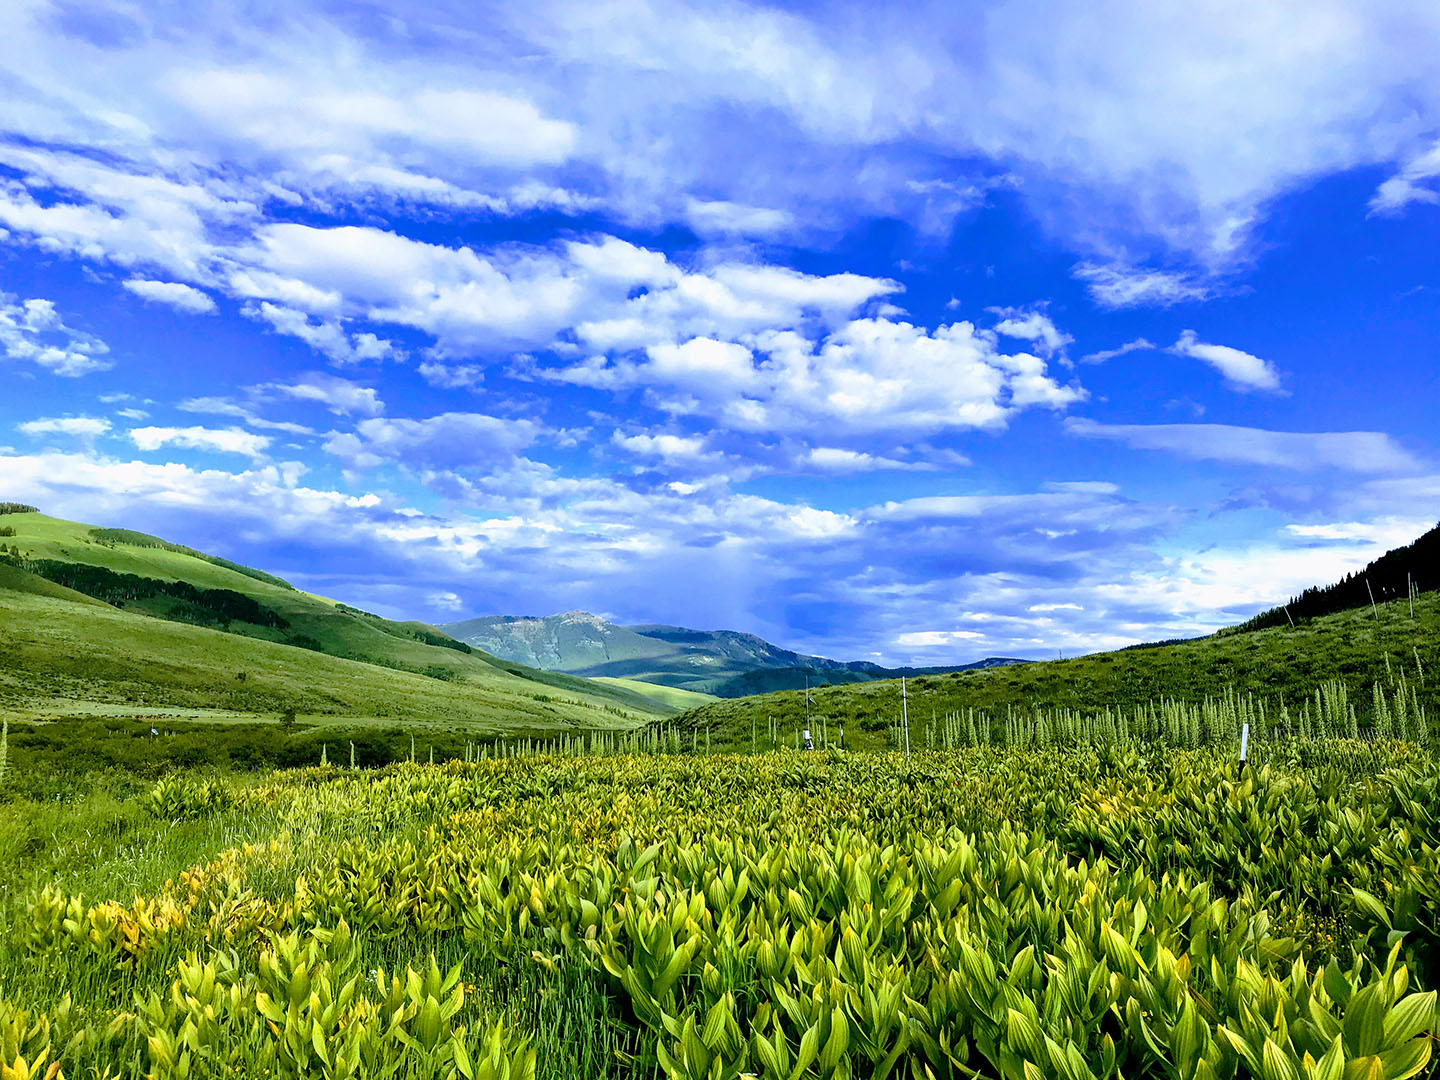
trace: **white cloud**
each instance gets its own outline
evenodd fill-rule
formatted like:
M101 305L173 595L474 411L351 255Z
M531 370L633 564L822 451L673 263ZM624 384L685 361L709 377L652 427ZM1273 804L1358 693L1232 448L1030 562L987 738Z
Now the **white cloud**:
M102 418L76 417L66 418L45 418L24 422L16 426L21 433L34 437L46 435L63 435L91 441L111 431L111 422Z
M225 132L260 152L280 155L292 169L303 169L307 159L327 154L386 163L394 147L510 166L561 163L575 147L576 132L572 124L546 117L532 103L522 98L490 91L392 85L396 78L416 74L368 66L346 72L337 68L287 72L284 77L240 69L217 69L178 73L171 78L170 87L211 130Z
M896 635L894 645L901 648L923 648L943 646L951 646L985 639L985 635L977 631L910 631Z
M1122 264L1081 263L1074 270L1074 277L1086 283L1092 297L1100 307L1111 310L1141 306L1168 307L1179 303L1203 301L1215 294L1215 287L1199 280L1189 273L1130 267Z
M1440 204L1440 186L1436 182L1440 177L1440 140L1426 150L1409 158L1398 172L1380 185L1370 201L1370 211L1375 214L1396 215L1412 203Z
M910 462L895 458L845 448L827 447L810 448L797 462L823 473L844 474L871 471L929 470L936 467L926 462Z
M133 278L123 282L125 288L148 302L157 302L187 313L198 314L213 313L216 309L215 301L206 293L183 283Z
M1047 481L1042 486L1045 491L1052 492L1066 492L1076 494L1099 495L1117 495L1121 490L1118 484L1108 481Z
M461 596L452 591L436 591L428 594L426 598L430 607L448 613L458 613L464 610L465 603Z
M1272 364L1256 356L1231 347L1200 342L1194 331L1184 330L1173 347L1168 350L1174 354L1198 359L1218 370L1233 387L1246 390L1279 391L1281 386L1279 376Z
M336 318L321 318L313 321L302 311L263 302L256 307L247 307L243 313L268 323L276 332L296 337L315 350L338 364L349 364L367 360L375 360L397 355L399 351L391 342L368 332L350 334Z
M333 414L347 416L352 415L377 416L386 409L375 389L323 372L309 372L298 376L297 381L286 383L270 383L254 388L259 395L271 394L294 400L323 404Z
M353 358L341 319L360 318L413 328L433 336L441 356L465 356L505 348L545 348L569 330L589 348L605 351L634 349L706 335L733 337L758 330L796 327L811 321L835 324L871 300L900 290L894 281L845 273L819 277L776 266L730 262L689 272L659 253L607 236L561 244L550 251L512 243L483 252L422 242L377 229L352 226L324 229L287 223L261 229L258 243L242 252L249 268L232 276L231 286L260 302L256 314L340 361Z
M213 429L195 426L183 428L152 426L134 429L128 433L130 437L142 451L154 451L166 446L210 452L238 454L256 458L264 457L271 442L270 438L241 430L237 428Z
M654 459L669 465L688 465L720 461L723 456L708 450L705 438L693 436L681 436L665 433L654 435L644 434L626 435L616 430L611 439L613 445L637 457Z
M1367 521L1352 521L1309 523L1292 523L1285 526L1285 531L1288 535L1307 540L1380 546L1388 550L1407 545L1428 528L1428 522L1391 516Z
M678 345L652 345L644 362L592 359L549 376L583 385L606 388L645 387L656 406L675 415L704 416L730 430L824 437L845 434L902 433L913 436L953 430L1002 428L1014 411L1033 406L1062 409L1086 396L1079 386L1061 386L1048 374L1044 359L1026 353L1008 354L999 351L994 335L963 321L932 330L876 317L849 321L816 343L793 331L752 334L749 345L700 337Z
M691 198L686 205L686 213L689 224L700 234L768 236L784 231L793 223L792 215L787 211L748 206L722 200L703 200Z
M218 252L209 232L232 229L254 218L258 210L228 179L185 168L175 172L153 161L101 163L68 151L0 144L0 162L24 174L26 183L0 184L0 222L45 250L70 254L84 259L155 268L174 278L200 283L212 274ZM34 190L48 191L49 198L36 199ZM145 158L159 148L146 146Z
M34 455L0 455L0 471L16 498L29 499L54 514L76 520L119 523L191 542L199 549L242 557L236 545L259 536L268 541L312 542L322 535L330 545L342 544L355 533L370 534L369 518L382 503L377 495L302 488L296 485L303 468L290 463L262 465L235 474L221 469L199 469L179 463L154 463L80 454L52 452ZM247 560L283 573L288 569L252 552Z
M424 362L419 365L417 370L429 385L443 389L472 389L480 385L484 380L484 369L476 365L450 365L434 362Z
M1098 351L1084 355L1080 358L1080 362L1095 364L1102 363L1136 351L1147 350L1152 350L1157 347L1144 337L1139 337L1112 349Z
M1406 473L1420 469L1420 463L1386 434L1373 432L1305 433L1277 431L1217 424L1115 425L1079 418L1067 418L1064 430L1075 436L1119 441L1135 449L1165 451L1188 459L1301 470L1334 469L1358 473Z
M542 432L532 420L506 419L475 413L447 413L423 419L368 419L357 424L354 432L333 433L323 447L355 468L370 468L391 460L411 467L458 468L504 465L513 461L519 451L533 444Z
M230 416L244 421L248 426L264 430L274 430L299 435L312 435L316 432L308 427L295 423L269 420L258 415L250 408L228 398L210 396L182 400L177 406L181 411L213 415Z
M22 301L0 291L0 348L6 358L34 363L60 376L75 377L110 368L112 364L105 358L109 352L108 346L96 336L66 326L50 300L35 298Z
M1061 352L1075 339L1059 330L1047 315L1041 311L1012 308L991 308L992 313L1003 316L1002 320L994 326L996 332L1005 336L1034 343L1047 358Z
M735 3L722 9L678 0L626 0L600 8L560 2L456 9L422 32L409 11L384 3L373 19L347 18L303 1L258 23L195 21L167 2L109 14L111 29L40 6L17 7L5 20L9 158L45 153L43 146L100 146L134 178L163 173L174 189L127 184L110 192L73 162L50 183L89 193L74 203L0 197L11 227L91 256L210 269L203 218L274 202L320 209L413 201L501 214L530 206L597 207L644 225L705 216L771 227L802 233L841 229L860 216L905 216L928 231L981 200L997 172L1048 231L1104 261L1172 253L1206 270L1245 260L1249 231L1275 197L1327 174L1409 160L1440 124L1440 95L1431 69L1440 20L1427 6L1392 0L1357 6L1336 0L1291 0L1238 10L1223 2L1196 3L1177 13L1122 0L1104 6L1013 0L964 9L924 2L912 18L885 23ZM49 167L31 162L17 168L37 176Z

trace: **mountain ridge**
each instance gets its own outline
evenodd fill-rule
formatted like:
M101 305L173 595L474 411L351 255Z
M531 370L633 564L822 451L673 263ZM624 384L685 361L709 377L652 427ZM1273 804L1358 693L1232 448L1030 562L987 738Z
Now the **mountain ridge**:
M1027 662L1013 658L991 657L971 664L926 668L889 668L867 661L845 661L799 653L776 645L750 632L727 630L701 630L665 624L618 624L583 610L575 609L548 616L493 615L443 624L439 629L466 644L517 662L589 678L622 678L725 697L803 687L807 680L814 684L861 682L919 674L938 674Z

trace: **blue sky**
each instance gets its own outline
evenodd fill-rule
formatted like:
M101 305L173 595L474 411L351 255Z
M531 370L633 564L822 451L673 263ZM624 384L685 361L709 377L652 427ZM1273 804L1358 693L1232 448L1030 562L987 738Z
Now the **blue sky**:
M1040 657L1210 631L1360 565L1439 519L1440 8L1422 4L1049 3L877 6L641 3L181 5L19 1L0 13L0 368L0 495L81 520L139 528L285 574L298 584L386 614L430 619L585 608L625 621L745 629L806 652L892 662L959 663L990 654Z

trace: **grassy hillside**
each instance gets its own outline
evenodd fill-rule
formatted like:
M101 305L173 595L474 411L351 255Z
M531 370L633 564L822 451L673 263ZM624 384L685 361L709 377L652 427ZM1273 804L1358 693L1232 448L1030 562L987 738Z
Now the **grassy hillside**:
M393 622L295 589L278 578L136 533L98 529L33 513L4 513L6 564L0 564L0 706L15 712L46 714L69 709L155 707L260 715L291 707L302 713L359 717L405 717L461 722L500 729L625 723L672 711L670 707L631 690L497 660L422 624ZM54 581L26 571L36 567ZM104 604L77 589L102 596Z
M1193 701L1232 690L1295 703L1328 680L1339 679L1357 696L1363 713L1373 684L1403 672L1412 684L1419 684L1421 702L1431 711L1440 711L1440 593L1419 596L1412 621L1405 599L1380 605L1378 620L1368 606L1313 619L1298 626L1220 635L1161 646L1134 648L1084 657L913 679L907 684L912 732L949 713L972 708L1002 715L1007 709L1098 709L1133 706L1165 698ZM843 725L848 744L857 748L886 746L889 728L902 712L898 680L829 687L813 691L812 728L827 723L832 739ZM688 711L668 723L683 729L709 729L713 746L748 747L753 727L763 734L773 718L787 739L806 719L803 693L790 691L717 702Z
M628 689L679 709L693 708L719 699L713 695L636 680L611 677L596 677L591 681Z
M84 605L103 607L109 606L103 602L4 563L0 563L0 593L6 592L23 593L70 601Z

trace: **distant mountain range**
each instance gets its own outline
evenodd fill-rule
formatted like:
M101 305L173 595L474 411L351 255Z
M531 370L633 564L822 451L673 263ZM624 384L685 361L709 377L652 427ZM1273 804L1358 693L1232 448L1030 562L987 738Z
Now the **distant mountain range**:
M537 668L595 678L617 678L653 683L727 698L804 687L807 677L812 685L865 682L908 675L935 674L1025 663L1013 658L988 658L972 664L929 668L887 668L865 661L846 662L797 653L777 646L752 634L730 631L704 631L664 625L618 625L581 610L544 617L488 616L447 624L441 628L453 638L507 660Z

